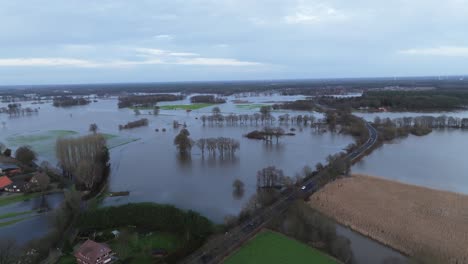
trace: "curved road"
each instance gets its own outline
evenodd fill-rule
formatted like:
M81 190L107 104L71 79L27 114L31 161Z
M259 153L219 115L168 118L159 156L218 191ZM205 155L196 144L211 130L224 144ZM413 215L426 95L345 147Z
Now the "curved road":
M270 206L260 210L257 214L247 221L231 229L230 231L211 239L199 249L180 263L205 264L213 264L220 263L226 257L250 238L252 237L272 219L281 214L289 207L294 200L300 197L307 197L319 190L321 186L317 184L321 178L319 177L314 177L304 182L302 188L297 188L291 191L284 193L280 199ZM371 124L366 122L366 126L369 132L369 139L362 145L352 152L347 154L346 158L352 163L366 153L377 142L378 134L375 128Z

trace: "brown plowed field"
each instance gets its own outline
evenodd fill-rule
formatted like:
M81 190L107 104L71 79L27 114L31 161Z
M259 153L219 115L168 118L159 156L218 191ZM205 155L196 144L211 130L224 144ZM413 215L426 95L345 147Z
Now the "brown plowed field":
M409 255L421 252L431 252L441 257L449 263L468 263L468 196L395 182L379 178L361 175L354 176L338 180L327 185L311 197L309 204L325 214L335 219L340 223Z

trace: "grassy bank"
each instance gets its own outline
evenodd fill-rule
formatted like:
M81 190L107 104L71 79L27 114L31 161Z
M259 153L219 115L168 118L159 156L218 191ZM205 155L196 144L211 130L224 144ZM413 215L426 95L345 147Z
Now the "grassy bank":
M11 218L24 215L30 214L34 212L33 210L29 210L31 211L16 212L8 213L0 215L0 220L7 219L7 218Z
M306 264L310 263L319 264L333 264L337 263L336 261L319 251L297 241L275 232L267 231L263 231L250 241L245 244L242 248L227 259L224 264L282 264L286 263L295 264Z
M15 224L26 219L30 218L31 217L23 217L25 218L21 218L8 221L2 222L0 222L0 228Z
M0 207L3 206L18 202L26 201L27 200L38 197L42 194L40 193L31 193L29 194L15 194L9 195L5 197L0 197Z

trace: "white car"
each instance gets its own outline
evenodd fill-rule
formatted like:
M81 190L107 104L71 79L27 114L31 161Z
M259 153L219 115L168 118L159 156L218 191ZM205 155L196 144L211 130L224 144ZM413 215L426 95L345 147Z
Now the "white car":
M301 190L305 190L306 188L305 184L304 186L301 187Z

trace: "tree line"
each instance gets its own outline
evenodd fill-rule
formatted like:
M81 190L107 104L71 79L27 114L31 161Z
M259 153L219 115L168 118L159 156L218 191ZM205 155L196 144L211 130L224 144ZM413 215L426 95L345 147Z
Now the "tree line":
M210 155L214 156L217 152L221 158L234 156L235 152L240 148L240 142L232 138L220 137L216 138L201 138L196 141L196 145L201 151L203 156L206 149Z
M312 111L318 108L316 107L315 103L311 100L295 100L297 101L290 102L286 102L279 104L275 104L271 107L275 110L283 109L288 110L307 111Z
M149 122L147 118L143 118L138 120L129 122L127 124L123 125L119 125L119 130L128 129L137 128L135 127L147 126Z
M222 98L218 97L217 97L214 95L195 95L190 98L191 103L206 103L217 104L221 104L226 103L226 100Z
M69 96L62 96L58 97L54 97L53 102L53 106L56 107L64 107L80 105L86 105L90 103L91 101L85 98L81 97L76 98Z
M138 95L122 96L118 98L119 102L118 103L118 108L135 107L148 107L153 108L158 102L169 101L175 101L184 99L184 95L168 94L155 94L151 95Z
M230 157L234 157L235 153L240 147L240 142L232 138L221 137L215 138L202 138L195 141L190 138L190 132L184 127L174 139L174 144L178 150L181 155L185 155L189 154L193 146L197 146L201 151L204 156L206 151L210 155L215 156L216 152L221 158Z
M39 112L38 108L34 108L34 109L30 107L23 108L20 103L15 103L13 104L8 104L7 107L1 107L0 109L0 113L5 113L9 115L11 117L15 117L29 115L36 114Z
M461 118L443 115L435 117L425 115L427 116L405 117L391 119L392 123L399 127L413 127L436 128L468 128L468 118ZM379 125L382 123L389 122L389 118L384 118L376 117L374 120L374 124Z
M204 126L208 123L210 125L216 124L237 125L243 125L248 124L252 125L265 124L272 124L278 121L280 125L294 124L307 126L315 124L318 120L312 115L300 115L292 116L288 114L281 115L276 118L271 114L272 108L271 106L262 106L259 112L252 114L235 114L231 113L229 114L223 115L218 107L213 107L211 115L202 115L200 118Z
M362 108L366 108L377 109L381 107L396 111L428 111L451 110L464 109L468 104L468 91L464 90L446 89L434 89L436 90L413 91L365 91L361 97L344 97L340 98L328 96L326 97L320 97L318 100L320 104L327 105L331 107L344 109L349 108L357 109Z

